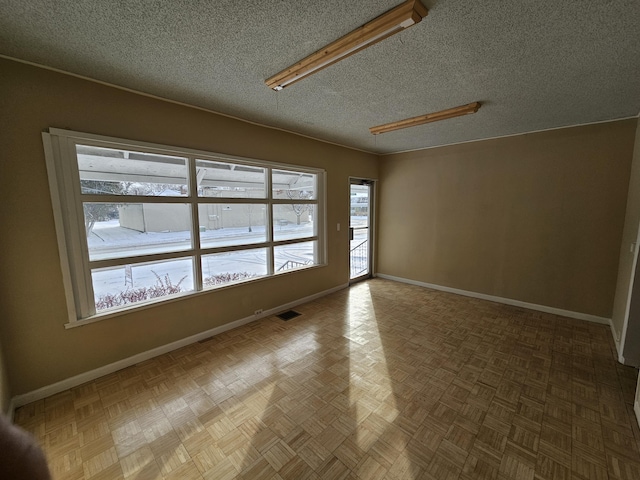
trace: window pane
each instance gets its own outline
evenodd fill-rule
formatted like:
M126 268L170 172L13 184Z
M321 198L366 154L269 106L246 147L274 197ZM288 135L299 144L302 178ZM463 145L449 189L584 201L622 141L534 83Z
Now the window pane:
M352 184L350 188L351 192L350 201L350 227L369 227L369 192L371 187L368 185L354 185Z
M196 172L198 184L198 195L202 197L241 198L266 198L265 168L204 160L196 160Z
M211 288L222 285L239 282L267 275L267 249L263 248L258 249L244 250L202 256L203 285L205 289Z
M311 204L279 204L273 206L273 218L274 240L277 241L281 240L311 237L315 235L315 223L314 219L315 205Z
M127 203L87 203L83 203L85 227L90 260L98 260L186 250L191 248L191 222L190 209L187 204Z
M280 272L292 269L301 268L317 264L317 241L311 241L279 246L274 247L274 263L276 272Z
M273 198L278 199L313 199L317 198L316 192L317 174L313 174L300 172L279 170L272 170L272 180Z
M187 158L115 149L82 145L77 145L76 149L82 194L129 195L158 196L186 196L188 192L187 171Z
M199 209L200 238L202 248L246 244L253 244L267 241L266 230L266 204L200 204Z
M175 260L129 265L92 270L92 277L96 307L97 311L126 306L131 304L143 302L180 293L193 291L193 270L191 258Z

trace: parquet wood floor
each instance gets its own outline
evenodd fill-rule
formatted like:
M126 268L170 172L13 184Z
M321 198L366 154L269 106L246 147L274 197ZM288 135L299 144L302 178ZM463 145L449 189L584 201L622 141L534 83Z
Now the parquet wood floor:
M640 434L632 409L637 370L616 363L609 327L383 280L377 278L296 308L304 315L288 322L270 317L123 370L18 409L15 422L34 434L45 450L55 479L292 479L535 480L640 480Z

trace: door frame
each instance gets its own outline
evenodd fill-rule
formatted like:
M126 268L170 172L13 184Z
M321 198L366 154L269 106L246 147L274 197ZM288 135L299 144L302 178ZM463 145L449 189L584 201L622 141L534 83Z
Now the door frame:
M369 268L368 273L351 279L351 259L349 254L348 265L349 286L360 281L375 277L375 268L376 236L377 188L378 180L370 178L349 176L348 181L348 196L350 201L351 195L351 185L368 185L370 188L369 209L368 256L368 264ZM349 200L348 209L349 221L348 225L349 233L351 226L351 204ZM349 253L351 249L351 242L349 239Z

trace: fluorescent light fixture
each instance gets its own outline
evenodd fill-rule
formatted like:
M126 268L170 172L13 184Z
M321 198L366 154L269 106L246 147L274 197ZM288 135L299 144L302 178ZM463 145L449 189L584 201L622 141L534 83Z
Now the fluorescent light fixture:
M392 35L421 21L429 12L419 0L408 0L312 54L295 64L271 77L265 81L266 85L276 91L281 90L297 81Z
M481 105L480 102L474 102L466 105L456 107L415 117L399 121L389 123L370 128L370 132L375 135L401 129L452 118L477 112Z

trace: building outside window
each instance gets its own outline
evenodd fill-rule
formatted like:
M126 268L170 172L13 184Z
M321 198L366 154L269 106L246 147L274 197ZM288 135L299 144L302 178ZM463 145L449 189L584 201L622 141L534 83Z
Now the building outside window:
M218 154L51 129L43 134L67 296L70 323L177 297L325 264L324 215L324 170L226 156Z

